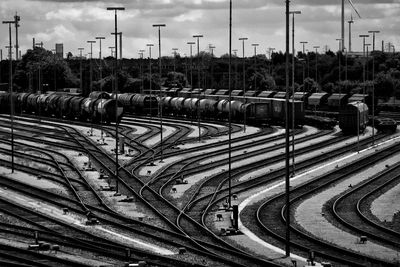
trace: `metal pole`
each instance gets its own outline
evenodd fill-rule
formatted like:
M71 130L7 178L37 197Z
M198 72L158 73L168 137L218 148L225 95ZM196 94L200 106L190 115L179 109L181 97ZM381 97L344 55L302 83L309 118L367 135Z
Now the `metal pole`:
M147 44L147 45L149 49L149 69L150 83L149 88L150 86L150 98L152 95L152 66L151 62L152 58L151 51L152 46L154 46L154 44ZM150 118L152 118L152 102L150 99Z
M94 92L93 91L93 66L92 61L93 57L93 53L92 49L93 43L97 42L95 41L87 41L87 43L90 43L90 93ZM91 127L90 134L92 137L93 133L93 126L91 122Z
M338 110L340 113L341 105L341 83L340 85L341 79L341 52L340 47L337 54L338 56L338 80L339 96L339 101ZM339 46L340 46L342 39L339 39L341 38L335 40L339 41Z
M17 15L17 12L14 17L15 21L15 28L16 42L15 46L16 54L16 58L17 62L19 59L19 55L18 48L19 50L18 34L18 29L20 25L19 26L20 16Z
M316 50L315 53L315 62L316 60L315 65L316 69L315 74L315 80L317 84L318 82L318 51L317 51L320 46L314 46L315 50Z
M11 163L12 173L14 173L14 123L13 119L14 115L13 85L12 68L12 43L11 28L11 24L15 23L15 21L4 21L1 23L10 25L9 26L9 81L10 101L10 110L11 130Z
M343 51L344 47L345 35L344 37L345 33L344 34L345 30L344 28L345 28L344 24L345 19L344 16L345 18L344 5L344 0L342 0L341 11L341 46L342 47L339 49Z
M95 39L99 40L99 46L100 44L99 51L99 69L100 81L102 78L102 48L101 41L105 39L105 37L95 37ZM104 143L104 139L103 135L104 135L103 129L101 126L101 139L100 139L102 144ZM101 112L100 124L104 123L103 122L103 115ZM102 93L102 83L100 83L100 92ZM102 100L102 95L101 96L101 102Z
M116 158L115 171L116 191L115 195L119 195L118 182L118 170L119 166L118 159L118 110L118 76L117 78L118 72L118 56L117 35L117 11L120 10L125 10L125 8L123 7L107 7L107 10L111 10L114 11L115 31L114 30L115 40L115 50L114 71L114 84L115 106L116 119L115 126L116 141L115 150Z
M256 56L257 52L256 50L258 45L259 47L259 44L252 44L252 45L254 48L254 72L255 70L254 77L254 90L256 90L256 68L257 60Z
M286 238L285 247L286 257L290 257L290 172L289 168L290 168L289 161L290 157L289 146L289 114L290 113L286 112L285 117L285 151L286 155L285 160L285 180L286 202L286 210L285 214L286 220ZM286 0L286 59L285 63L286 83L285 82L286 90L286 111L288 110L289 100L289 21L290 11L289 7L290 5L290 1Z
M291 102L292 108L292 176L295 176L295 137L294 133L295 121L294 97L295 93L295 49L294 45L295 41L294 42L295 32L295 19L294 21L295 14L301 14L301 11L291 11L290 14L292 14L292 104Z
M199 45L199 38L203 37L203 35L193 35L193 38L197 38L197 47L198 65L198 91L199 89L198 98L198 109L197 107L198 112L197 117L198 115L198 125L199 139L199 143L201 140L201 135L200 118L200 107L199 109L200 101L200 62Z
M352 44L351 39L351 24L355 22L354 21L352 17L351 16L351 20L349 22L348 20L349 26L349 46L348 50L349 52L353 51L351 49Z
M178 48L172 48L174 56L173 64L174 72L176 72L176 50L177 52Z
M246 96L246 92L245 75L245 48L244 44L245 40L248 40L248 38L244 37L238 39L242 41L242 46L243 64L243 96L245 106L247 102ZM243 131L246 132L246 112L244 112L244 116Z
M159 47L159 69L160 87L159 94L160 100L159 104L160 112L160 125L161 143L161 158L160 162L163 162L163 129L162 110L162 97L161 80L162 74L161 55L161 27L165 27L167 25L163 24L154 24L153 27L158 27L158 31Z
M229 98L229 150L229 156L228 154L229 162L228 174L229 186L229 207L231 210L232 206L232 202L231 198L232 194L231 189L231 163L232 165L231 156L231 150L232 146L231 141L232 136L231 121L232 116L231 107L231 99L232 95L231 88L231 71L232 51L232 0L230 0L229 7L229 73L228 77Z
M83 91L83 86L82 71L82 51L85 49L83 48L78 48L78 49L80 52L80 90L82 94ZM40 91L40 88L39 89Z

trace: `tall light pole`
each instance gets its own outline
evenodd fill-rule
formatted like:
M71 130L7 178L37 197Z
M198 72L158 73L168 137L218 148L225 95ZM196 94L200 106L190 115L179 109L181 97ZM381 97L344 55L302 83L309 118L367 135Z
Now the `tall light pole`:
M100 81L102 78L102 47L101 42L106 38L102 36L95 37L96 40L99 40L99 71ZM102 126L101 129L101 139L100 139L102 144L104 143L103 130ZM101 112L101 116L100 123L102 124L103 115ZM102 92L102 83L100 83L100 92ZM102 93L100 96L102 102Z
M269 60L269 72L270 76L272 72L272 56L273 52L275 49L274 47L270 47L268 48Z
M82 94L83 92L83 76L82 78L83 73L81 72L83 72L82 68L83 70L82 65L82 51L85 49L83 48L78 48L78 49L80 52L80 90Z
M214 69L213 64L214 60L213 62L214 56L214 50L216 47L210 44L209 47L211 50L211 71L210 84L210 88L213 88L213 73Z
M18 29L20 25L19 26L20 16L17 15L17 12L14 17L15 33L16 39L15 43L16 59L18 62L19 58L19 54L18 50L19 48L18 37Z
M286 220L286 232L285 251L286 257L290 257L290 175L289 166L290 162L289 161L290 157L289 148L289 114L290 113L286 112L285 117L285 152L286 156L285 157L285 178L286 206L286 210L285 214ZM286 88L286 103L285 101L286 110L288 110L289 102L289 35L290 13L289 15L290 9L290 0L285 0L286 8L286 35L285 40L286 46L285 75L286 80L285 84Z
M313 46L313 47L315 50L315 80L317 84L318 81L318 48L320 48L320 46Z
M371 30L373 31L368 31L368 33L372 33L373 37L373 46L372 51L375 51L375 34L380 33L380 31L376 30Z
M302 52L304 56L305 53L305 44L308 44L308 41L300 41L300 44L302 44Z
M119 168L118 157L118 107L117 102L118 104L118 78L117 76L118 72L117 67L118 69L118 59L117 32L118 34L117 27L117 11L122 11L126 9L123 7L107 7L107 10L114 11L114 21L115 29L114 33L115 37L115 50L114 71L114 86L115 104L115 108L116 120L115 125L116 143L115 148L116 160L115 173L116 187L116 191L115 195L119 195L118 186L118 170Z
M187 42L187 43L190 47L190 76L191 92L193 89L193 64L192 60L193 62L192 51L192 45L196 44L194 43L196 42Z
M110 49L110 53L111 57L114 57L114 48L116 47L107 47Z
M293 177L295 174L295 135L294 135L295 117L294 98L295 92L295 45L294 47L295 41L294 42L295 36L295 19L294 21L295 14L301 14L301 11L291 11L288 13L292 15L292 171Z
M255 43L256 44L251 44L254 48L254 72L255 70L254 77L254 90L256 90L256 72L257 56L256 58L257 52L257 46L259 46L259 44Z
M174 57L173 64L174 72L176 72L176 51L178 51L178 48L172 48Z
M141 84L141 88L140 93L144 94L142 93L144 92L144 88L143 71L143 59L145 50L141 50L143 49L139 50L140 60L140 70L141 82L142 80Z
M96 41L88 41L86 42L90 44L90 93L94 92L93 91L93 66L92 61L93 57L93 53L92 49L93 43L96 43ZM91 123L91 129L90 134L92 137L93 133L93 126Z
M349 26L349 43L348 52L349 52L353 51L351 49L352 44L351 35L351 24L355 23L354 22L353 17L352 19L352 15L351 18L348 22Z
M365 65L366 65L365 62L365 38L369 37L369 35L363 34L364 35L359 35L359 37L363 38L363 84L364 82L363 91L363 95L365 95L365 84L366 80Z
M88 41L86 42L90 44L90 92L94 91L93 90L93 69L92 65L93 51L93 43L96 43L96 41Z
M14 112L14 108L13 87L12 66L12 43L11 28L11 24L13 24L17 22L15 21L4 21L1 23L10 25L9 26L9 82L10 102L10 110L11 130L11 161L12 173L14 173L14 124L13 120Z
M231 198L232 194L231 187L231 147L231 138L232 134L231 119L232 115L231 108L231 99L232 95L231 84L231 72L232 50L232 0L230 0L229 3L229 73L228 77L229 101L229 118L228 141L229 146L228 147L228 169L229 191L229 208L231 211L232 207L232 203Z
M159 76L160 82L159 87L160 85L159 95L160 99L159 104L160 124L160 129L161 139L160 137L161 143L161 158L160 162L163 162L163 129L162 110L162 97L161 80L162 76L161 49L161 27L166 27L166 24L153 24L153 28L154 27L158 28L159 50Z
M146 45L149 49L149 75L150 83L149 87L150 91L150 98L152 95L152 66L151 62L152 58L151 52L152 48L154 45L155 44L146 44ZM150 101L150 119L152 116L152 101Z
M241 41L242 41L242 53L243 77L243 93L244 103L245 105L247 100L246 97L246 86L245 81L246 77L245 72L245 48L244 44L247 39L248 41L248 38L246 37L242 37L238 39ZM244 116L243 131L246 132L246 112L244 112Z
M199 140L200 143L201 139L201 135L200 118L200 107L199 109L200 101L200 62L199 39L203 37L203 35L192 35L194 36L192 37L197 39L197 54L198 58L197 62L198 62L197 66L198 70L198 88L199 92L198 103L198 109L197 107L198 113L198 124Z
M339 97L339 105L338 107L340 113L341 105L341 83L340 85L341 79L341 60L342 52L340 48L342 41L341 37L335 40L338 41L339 41L339 49L337 54L338 56L338 79Z

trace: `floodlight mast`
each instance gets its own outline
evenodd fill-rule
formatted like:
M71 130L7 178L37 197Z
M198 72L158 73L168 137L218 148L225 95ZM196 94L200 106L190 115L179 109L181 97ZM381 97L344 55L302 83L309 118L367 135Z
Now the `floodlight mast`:
M11 24L15 24L17 22L15 21L4 21L1 23L10 25L9 26L9 81L10 101L10 110L11 130L11 161L12 173L14 173L14 124L13 119L14 113L13 91L12 84L13 86L12 67L12 43L11 28Z
M246 105L247 102L246 95L245 74L245 48L244 44L247 39L248 41L248 38L246 37L242 37L238 39L241 41L242 41L242 47L243 65L243 92L244 104ZM246 131L246 112L244 112L243 117L244 115L243 130L245 133Z
M294 43L295 43L294 39L295 35L295 22L294 18L296 14L301 14L301 11L291 11L288 13L292 15L292 171L293 177L295 174L295 136L294 132L295 120L294 97L295 93L295 48Z
M162 106L163 102L161 98L162 98L162 94L161 81L162 74L161 55L161 27L166 27L166 24L153 24L153 28L154 27L158 28L159 50L159 68L160 84L159 95L160 99L159 104L160 124L160 138L161 154L161 158L160 162L163 162L163 120L162 115L163 117Z
M104 41L105 37L101 36L95 37L96 40L99 40L99 71L100 81L102 78L102 46L101 44L103 39ZM101 139L100 139L102 144L104 143L104 139L103 134L104 136L103 128L101 125ZM100 124L104 123L103 122L103 115L101 112ZM100 82L100 92L102 92L102 86ZM102 93L101 95L101 102L102 100Z
M115 149L116 160L115 171L116 191L115 195L119 195L118 182L118 170L119 166L118 159L118 109L118 78L117 76L118 72L117 67L118 69L118 60L117 33L118 33L117 26L117 11L122 11L126 9L123 7L107 7L107 10L114 11L114 21L115 29L114 33L115 37L115 50L114 71L114 84L115 106L115 113L116 118L115 127L116 142Z
M151 51L154 44L146 44L146 45L149 49L149 71L150 83L149 87L150 91L150 97L152 97L152 63L151 65L152 56ZM150 118L152 118L152 101L149 101L150 107Z
M289 161L290 157L289 148L289 114L290 113L286 112L285 119L285 190L286 198L285 196L286 208L285 212L286 222L285 245L285 253L286 257L290 257L290 173L289 166L290 162ZM290 19L289 21L290 16L289 11L290 13L290 0L285 0L286 10L285 14L286 28L286 34L285 38L286 48L285 73L285 77L286 99L285 103L286 111L288 110L289 96L289 35L289 29Z
M200 92L200 65L199 42L199 38L201 38L204 36L202 35L193 35L193 38L197 38L197 52L198 60L197 58L198 65L197 63L198 71L198 103L198 109L197 107L198 112L197 117L198 115L198 126L199 137L198 139L200 143L201 139L201 134L200 117Z

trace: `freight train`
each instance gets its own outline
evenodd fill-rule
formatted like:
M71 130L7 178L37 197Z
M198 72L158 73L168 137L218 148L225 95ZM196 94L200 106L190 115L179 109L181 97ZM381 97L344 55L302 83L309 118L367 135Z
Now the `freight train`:
M107 123L119 121L121 120L123 113L123 108L120 103L113 99L106 93L99 94L97 93L92 94L87 98L71 94L53 92L45 94L23 93L13 93L13 99L15 115L23 113L32 114L43 116L86 121ZM0 97L1 113L10 113L10 93L1 93ZM117 109L115 107L117 103Z
M324 92L313 93L301 92L295 92L294 96L288 95L296 101L302 101L305 109L307 113L314 113L316 112L320 114L334 116L328 112L335 112L337 116L340 109L345 107L347 103L356 102L365 102L369 108L370 113L372 113L372 96L367 94L342 94L334 93L332 94ZM182 89L178 88L162 89L164 95L175 97L195 97L200 94L209 95L214 95L220 98L228 98L229 91L225 89L215 90L217 89L205 89L207 90L184 88ZM246 96L246 99L253 97L264 99L264 98L285 99L286 97L286 92L278 91L263 91L259 92L255 91L232 90L231 97L235 100L243 101ZM375 115L379 112L377 103L377 99L374 99L375 109Z
M196 119L200 115L200 119L227 120L229 116L229 110L231 110L231 118L233 122L242 123L245 119L247 124L254 125L280 125L284 124L287 109L285 100L269 98L268 99L248 98L246 103L239 100L231 100L217 96L209 95L202 95L200 98L196 97L173 97L167 96L160 98L155 96L125 93L118 95L118 101L122 103L124 109L137 114L149 115L158 113L158 108L162 106L163 115L177 117L182 117ZM292 116L294 113L294 123L296 127L302 127L304 124L304 115L303 102L299 101L290 101L288 107L289 119L292 123Z

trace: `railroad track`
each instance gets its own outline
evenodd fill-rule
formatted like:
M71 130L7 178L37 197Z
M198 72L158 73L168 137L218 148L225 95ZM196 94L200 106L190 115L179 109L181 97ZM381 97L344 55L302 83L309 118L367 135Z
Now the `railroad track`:
M365 262L372 264L383 264L390 267L391 263L383 262L375 258L350 251L346 248L342 248L317 238L304 232L293 224L291 227L291 245L305 253L311 250L315 251L315 255L321 260L326 259L332 260L337 263L344 264L351 266L364 266ZM339 170L337 169L319 178L302 184L296 187L291 190L291 206L293 207L303 200L315 193L325 189L334 183L340 181L377 161L385 158L400 151L399 147L395 145L381 151L376 152L372 155L356 161L349 164ZM258 207L257 212L257 221L263 232L275 239L273 242L282 246L285 239L285 219L283 214L285 214L285 194L281 193L269 199Z
M370 214L369 203L366 199L374 195L375 196L379 195L385 188L389 188L399 183L400 162L399 163L389 167L383 172L376 175L367 181L359 185L355 186L349 191L339 197L335 198L333 203L327 207L339 222L357 235L364 235L376 242L391 246L395 249L400 247L400 232L394 230L384 225L384 223L371 218Z

